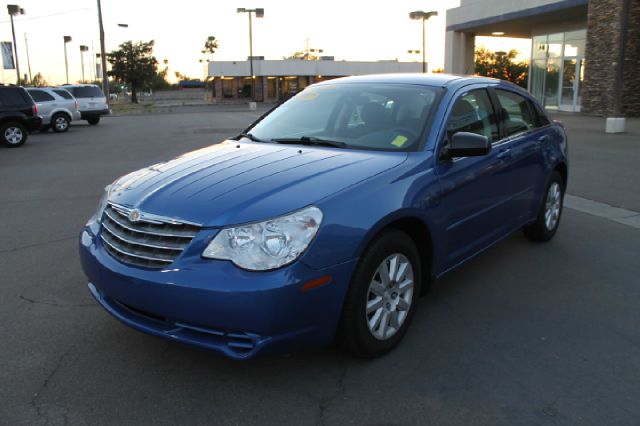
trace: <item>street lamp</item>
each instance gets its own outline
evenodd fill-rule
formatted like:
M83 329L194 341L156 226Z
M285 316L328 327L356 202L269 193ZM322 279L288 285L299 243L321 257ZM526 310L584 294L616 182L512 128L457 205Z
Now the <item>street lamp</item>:
M63 36L64 47L65 65L66 79L66 83L69 84L68 61L67 54L67 43L71 42L73 37L69 36Z
M255 13L256 18L264 18L264 9L262 8L249 9L245 8L237 8L237 13L247 13L249 17L249 41L250 53L249 57L250 65L250 70L252 85L252 91L251 96L253 101L255 101L255 77L253 73L253 62L252 39L252 13Z
M85 76L84 61L84 52L88 51L89 50L88 46L84 45L81 45L79 46L80 50L81 61L82 75L82 81L84 84L85 80Z
M15 58L17 77L17 84L21 83L20 82L20 72L19 67L17 47L15 34L14 23L13 17L16 15L20 15L25 14L25 10L17 5L12 5L8 4L7 7L8 13L10 16L11 25L13 41L13 45L15 54Z
M63 36L64 47L65 65L66 79L66 83L69 84L68 61L67 50L67 43L71 42L73 37L69 36Z
M425 51L426 47L425 34L425 24L428 19L433 16L438 16L438 12L436 11L425 12L421 11L414 11L409 14L410 19L418 20L422 20L422 71L424 73L426 73L426 58Z

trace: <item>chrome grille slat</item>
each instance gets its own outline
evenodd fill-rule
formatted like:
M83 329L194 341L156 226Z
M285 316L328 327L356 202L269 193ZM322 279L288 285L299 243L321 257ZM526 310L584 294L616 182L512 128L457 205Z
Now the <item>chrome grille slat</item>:
M115 229L116 227L112 225L108 225L109 221L103 221L103 225L111 235L124 242L124 243L141 245L147 247L157 249L178 251L182 252L185 248L177 245L171 246L166 245L164 246L158 245L148 241L132 238L128 238L128 236Z
M160 230L146 229L138 225L135 225L139 227L134 227L130 222L123 217L119 218L107 208L107 210L105 210L105 214L112 220L117 223L121 226L126 228L132 231L137 232L155 235L163 237L170 237L193 238L198 231L188 232L181 232L177 231L169 232L161 232ZM122 222L123 219L125 219L126 223Z
M183 223L174 219L141 213L130 221L129 216L130 208L109 204L102 215L101 237L106 251L115 258L123 263L150 268L162 268L173 262L185 249L200 229L197 225L189 223ZM138 214L137 210L134 214Z

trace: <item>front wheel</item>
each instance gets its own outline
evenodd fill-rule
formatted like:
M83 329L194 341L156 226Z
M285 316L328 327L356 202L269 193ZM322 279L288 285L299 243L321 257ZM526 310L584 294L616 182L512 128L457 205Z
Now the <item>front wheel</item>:
M558 228L562 211L564 192L564 183L560 174L556 170L553 174L548 184L542 204L539 209L536 221L530 225L526 226L523 230L525 236L532 241L543 242L551 240L555 234Z
M54 132L58 133L62 133L68 130L70 125L70 121L68 117L63 113L59 113L54 115L51 120L51 125Z
M396 230L388 230L375 239L369 246L363 255L354 275L345 300L339 333L343 344L347 350L356 356L367 358L378 357L391 350L400 342L407 330L413 317L416 298L420 293L421 271L418 251L410 237L406 233Z
M18 123L8 123L3 125L0 131L4 144L9 147L13 148L18 147L22 145L26 142L28 134L25 127Z
M100 118L99 116L97 117L92 117L87 119L87 120L90 125L96 125L100 122Z

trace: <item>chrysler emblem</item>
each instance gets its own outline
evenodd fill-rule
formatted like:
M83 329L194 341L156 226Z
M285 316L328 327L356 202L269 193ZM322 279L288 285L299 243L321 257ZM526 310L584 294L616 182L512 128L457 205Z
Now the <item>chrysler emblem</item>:
M141 217L141 213L140 210L136 209L132 210L131 210L128 216L128 218L131 222L135 222L139 221Z

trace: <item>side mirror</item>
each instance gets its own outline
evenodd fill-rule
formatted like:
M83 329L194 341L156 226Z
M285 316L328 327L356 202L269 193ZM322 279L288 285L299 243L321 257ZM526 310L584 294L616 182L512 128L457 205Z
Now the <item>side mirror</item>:
M488 154L491 149L491 145L487 136L467 132L458 132L452 135L452 139L449 144L446 154L448 158L476 156L483 156Z

